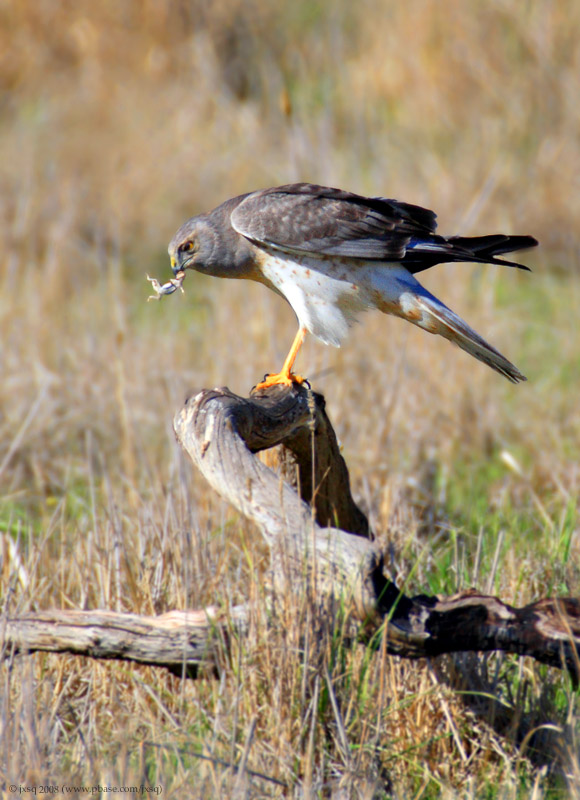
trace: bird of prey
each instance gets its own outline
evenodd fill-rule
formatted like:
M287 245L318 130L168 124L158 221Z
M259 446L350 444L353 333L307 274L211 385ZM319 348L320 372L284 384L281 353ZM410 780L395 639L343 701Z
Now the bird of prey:
M445 337L516 384L527 378L509 361L415 279L416 274L439 263L460 261L506 265L512 267L529 268L497 256L538 245L532 236L499 234L473 237L452 236L446 237L436 234L436 213L418 206L380 197L365 197L347 191L305 183L299 183L251 192L228 200L210 212L190 218L178 229L168 248L175 279L161 287L153 280L158 295L172 293L182 282L186 268L217 277L249 279L259 282L286 298L298 317L299 329L280 373L268 375L258 388L304 380L291 371L307 331L326 344L339 346L358 313L372 308L407 320L427 331Z

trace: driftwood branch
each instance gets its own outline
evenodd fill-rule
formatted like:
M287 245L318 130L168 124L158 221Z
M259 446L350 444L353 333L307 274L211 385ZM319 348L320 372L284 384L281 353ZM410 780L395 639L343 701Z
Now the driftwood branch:
M404 657L417 658L453 652L498 650L530 656L553 666L566 667L577 680L580 673L580 601L573 599L544 599L519 609L472 590L447 598L422 596L407 597L384 575L382 554L374 541L366 518L351 496L348 473L324 408L324 399L304 386L274 387L243 399L224 389L202 391L177 413L174 422L176 436L209 484L243 514L256 523L272 552L271 582L277 592L292 593L308 584L321 605L340 599L372 634L384 623L387 651ZM173 612L155 618L101 611L31 612L3 619L4 652L70 652L102 658L124 659L165 666L178 673L191 673L191 667L215 664L217 642L234 629L243 636L249 611L243 606L231 611L227 622L214 610ZM255 454L279 445L277 474Z
M184 671L190 675L192 667L216 665L217 632L221 623L214 608L205 610L181 611L176 610L154 617L108 611L55 610L25 613L4 621L4 654L39 651L68 653L104 659L128 660L147 665L163 666L178 674ZM241 623L243 628L245 615L242 611Z

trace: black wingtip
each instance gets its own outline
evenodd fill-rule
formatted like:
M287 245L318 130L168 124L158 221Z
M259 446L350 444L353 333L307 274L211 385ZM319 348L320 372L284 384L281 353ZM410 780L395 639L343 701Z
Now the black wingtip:
M489 260L484 262L485 263L494 264L516 268L525 271L532 272L532 269L526 265L520 263L507 260L495 257L493 257Z
M540 243L535 237L528 235L505 235L500 234L478 237L456 237L449 240L471 250L478 259L491 264L498 264L532 272L528 266L508 259L500 258L505 254L525 250L535 247Z
M539 245L539 241L534 237L530 235L506 235L506 246L510 247L509 251L522 250L535 247ZM504 252L508 252L507 248Z

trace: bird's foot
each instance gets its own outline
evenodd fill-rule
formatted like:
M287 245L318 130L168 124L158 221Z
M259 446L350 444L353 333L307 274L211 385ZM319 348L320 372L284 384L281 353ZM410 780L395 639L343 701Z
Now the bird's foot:
M254 387L253 391L257 391L268 388L275 385L284 385L290 387L294 384L301 385L307 381L306 379L299 375L289 372L282 372L275 374L270 374L266 375L263 381L259 383Z

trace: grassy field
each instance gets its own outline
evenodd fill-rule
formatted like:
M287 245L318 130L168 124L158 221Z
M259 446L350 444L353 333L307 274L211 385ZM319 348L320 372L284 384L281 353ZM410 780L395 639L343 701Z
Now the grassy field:
M311 628L303 608L283 608L272 626L260 578L267 555L257 532L210 491L176 447L170 420L192 390L226 384L241 395L282 361L296 328L292 311L261 286L188 276L186 294L147 304L146 272L165 281L170 275L165 245L185 218L243 191L303 179L425 205L437 210L442 233L533 233L542 246L526 256L533 274L460 264L436 267L423 282L520 367L530 382L515 387L449 344L381 314L368 314L340 351L308 340L296 365L324 395L351 472L353 488L390 556L392 570L411 592L449 593L471 585L517 605L552 594L580 595L579 463L580 285L578 281L580 5L575 1L455 0L267 3L263 0L0 0L0 589L3 609L108 608L146 614L253 600L255 617L250 640L236 643L220 677L183 682L160 670L38 654L0 666L0 786L162 786L164 797L580 798L578 696L565 674L516 657L463 655L410 664L345 641L338 626ZM232 769L245 756L249 773Z

